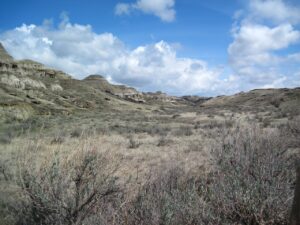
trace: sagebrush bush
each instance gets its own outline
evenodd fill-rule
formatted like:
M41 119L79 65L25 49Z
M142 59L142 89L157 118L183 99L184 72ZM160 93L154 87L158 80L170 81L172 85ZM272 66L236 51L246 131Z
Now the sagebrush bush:
M164 135L163 135L159 137L157 145L159 147L166 146L171 143L172 143L172 140L168 138Z
M141 144L138 140L134 139L134 137L133 136L129 136L129 139L128 148L134 149L139 147Z
M70 133L70 137L73 138L77 138L82 136L84 132L83 131L82 129L78 128L76 129L75 129Z
M191 127L187 126L180 126L176 131L175 129L174 135L179 136L189 136L193 135L193 132Z
M198 192L198 185L195 178L188 176L180 166L172 166L168 168L162 168L156 173L155 177L150 179L141 187L136 195L129 201L123 201L125 204L115 208L116 212L116 224L145 225L155 225L160 224L177 225L188 224L186 225L201 224L208 224L203 215L205 212L204 207L206 206Z
M213 154L216 166L213 176L213 180L208 187L209 191L205 193L206 200L212 208L216 217L220 218L224 224L288 224L288 214L291 204L293 193L294 174L292 161L288 158L287 147L278 130L265 130L253 125L249 125L245 127L237 127L231 131L223 135L222 140L217 147L214 148Z
M115 193L118 189L116 185L112 170L108 169L109 162L104 156L91 149L83 149L69 157L64 156L57 154L42 164L35 163L32 158L28 161L21 162L20 169L17 179L17 184L20 188L20 196L16 204L10 206L10 213L14 214L17 225L42 225L60 225L64 224L75 225L85 224L85 221L99 212L99 204L105 198Z
M10 144L13 138L11 135L7 134L0 134L0 144Z

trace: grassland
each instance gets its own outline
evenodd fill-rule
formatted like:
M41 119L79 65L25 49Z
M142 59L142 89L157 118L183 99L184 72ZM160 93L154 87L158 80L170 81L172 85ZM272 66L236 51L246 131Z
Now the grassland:
M280 107L254 109L248 110L236 108L233 103L218 108L214 105L177 107L167 106L148 106L136 104L133 109L78 113L71 116L66 115L42 117L33 117L24 121L6 121L1 128L0 162L1 204L1 224L148 224L288 224L289 215L293 196L295 178L294 165L299 152L300 142L300 119L296 106L289 112L283 113Z

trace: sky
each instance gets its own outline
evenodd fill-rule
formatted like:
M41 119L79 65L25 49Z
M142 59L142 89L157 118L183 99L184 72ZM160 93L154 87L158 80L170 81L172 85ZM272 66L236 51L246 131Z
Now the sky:
M110 82L134 87L141 91L162 91L172 95L195 95L208 96L227 95L258 88L300 87L300 0L216 0L205 1L193 0L29 0L3 0L0 9L0 41L11 55L17 59L32 59L51 67L65 71L80 80L91 74L99 74L105 76Z

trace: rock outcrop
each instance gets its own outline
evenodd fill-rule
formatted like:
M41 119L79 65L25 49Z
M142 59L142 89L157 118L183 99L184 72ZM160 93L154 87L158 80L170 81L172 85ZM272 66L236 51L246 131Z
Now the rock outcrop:
M13 60L13 59L7 52L1 43L0 44L0 62L12 62Z
M171 96L167 95L167 94L160 91L156 91L158 92L150 92L144 93L145 98L149 101L164 102L164 103L168 102L170 103L174 103L181 100L179 97Z
M135 89L124 85L114 85L109 83L103 76L99 75L90 75L83 80L85 83L109 94L125 100L126 100L139 103L144 103L145 101L143 93L139 92Z

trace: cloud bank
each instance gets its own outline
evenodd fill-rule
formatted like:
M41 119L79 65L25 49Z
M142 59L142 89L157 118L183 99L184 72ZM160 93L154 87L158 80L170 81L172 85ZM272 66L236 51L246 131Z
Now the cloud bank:
M39 26L35 25L23 25L0 35L0 40L10 53L17 59L27 58L38 61L46 65L63 70L73 75L77 78L83 78L90 74L99 74L106 75L109 80L116 83L121 83L136 87L141 90L151 91L158 90L162 90L172 94L181 94L204 93L211 95L218 91L222 82L220 78L221 73L220 69L210 69L206 62L199 59L185 58L181 58L177 56L176 49L173 45L164 41L160 41L156 43L139 46L133 49L129 49L119 38L110 33L96 34L90 25L71 24L67 19L56 28L47 24Z
M102 74L111 82L129 85L144 91L154 91L159 90L175 95L198 94L208 96L213 96L223 94L230 94L255 88L284 87L291 87L300 86L300 53L289 51L290 47L300 43L300 31L296 28L300 23L298 16L298 8L287 4L280 0L251 0L243 12L238 13L231 30L233 40L227 48L229 61L228 65L210 65L202 59L178 57L177 50L172 43L161 41L130 48L113 33L95 33L91 25L72 24L66 16L62 17L62 21L57 27L48 22L41 25L23 25L0 34L0 40L10 53L17 59L22 59L26 58L38 61L48 66L60 69L80 79L90 74ZM118 9L120 13L127 13L129 5L125 4ZM139 0L136 4L145 4L149 1ZM278 15L274 8L283 14ZM172 1L167 1L172 6Z
M294 27L300 23L300 9L295 6L289 5L281 0L250 0L248 7L235 22L232 29L232 34L234 41L230 45L228 49L229 61L231 67L236 75L251 86L264 87L300 86L300 79L299 75L300 67L293 70L288 68L292 68L299 57L299 53L283 53L284 51L288 52L290 46L300 43L300 31Z
M162 21L167 22L171 22L175 20L175 18L176 12L174 8L175 4L175 0L138 0L134 3L118 3L115 8L115 14L118 15L128 15L135 11L141 11L141 12L159 17Z

